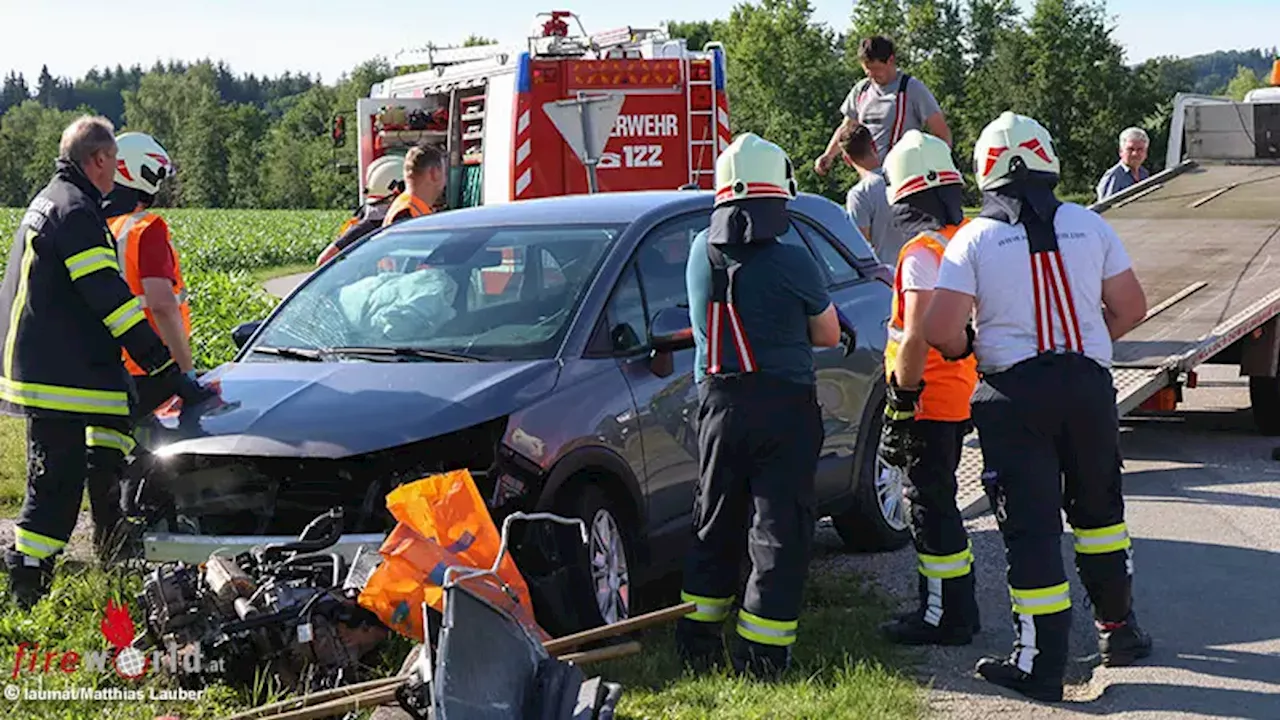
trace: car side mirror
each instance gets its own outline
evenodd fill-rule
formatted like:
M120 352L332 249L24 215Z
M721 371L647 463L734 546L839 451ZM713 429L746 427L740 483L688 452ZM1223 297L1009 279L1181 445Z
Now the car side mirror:
M681 306L664 308L654 318L650 328L649 346L657 352L669 353L694 347L693 331L688 308Z
M240 324L233 329L231 334L233 342L238 349L242 348L257 330L263 321L258 320Z

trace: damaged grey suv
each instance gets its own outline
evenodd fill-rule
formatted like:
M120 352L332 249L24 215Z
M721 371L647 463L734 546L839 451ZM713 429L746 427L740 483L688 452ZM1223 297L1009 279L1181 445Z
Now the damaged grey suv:
M553 198L451 211L403 222L364 238L312 274L266 318L237 328L238 356L203 377L220 388L221 400L176 414L159 413L148 487L166 498L142 538L147 560L201 562L214 550L293 540L309 521L333 507L343 507L344 535L335 550L349 556L360 546L375 552L394 523L383 502L390 489L433 472L469 468L496 522L515 510L549 510L585 521L590 541L565 560L543 546L541 562L518 554L541 542L522 537L514 551L538 603L567 603L585 627L629 616L635 588L678 569L691 535L691 512L697 473L692 344L684 277L690 242L709 224L713 197L706 191L612 193ZM910 541L899 478L879 466L875 452L884 398L882 359L891 292L885 268L839 206L820 196L802 195L791 203L792 226L780 240L808 248L823 271L844 326L840 346L815 350L825 436L817 483L819 517L828 516L850 550L894 550ZM546 590L567 567L589 591L558 596Z

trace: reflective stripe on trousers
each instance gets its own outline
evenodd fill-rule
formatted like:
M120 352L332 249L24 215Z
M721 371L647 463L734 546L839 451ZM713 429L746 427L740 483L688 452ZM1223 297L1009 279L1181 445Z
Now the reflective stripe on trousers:
M1123 522L1102 528L1090 529L1072 528L1075 538L1074 548L1077 553L1091 555L1105 554L1129 549L1131 545L1126 523Z
M721 598L712 598L695 595L681 591L681 602L694 602L697 606L694 612L684 616L689 620L712 623L723 622L729 615L735 597Z
M1031 616L1052 614L1068 610L1071 606L1069 583L1065 582L1058 585L1043 588L1019 589L1010 587L1010 592L1013 611L1018 614Z
M787 621L773 620L765 618L740 610L738 615L737 630L738 635L749 641L771 646L784 647L789 646L795 643L798 624L796 620Z
M65 547L67 542L62 540L58 540L15 526L15 550L19 553L43 560L53 555Z
M124 455L129 455L136 446L135 440L127 434L114 429L90 425L86 427L86 446L113 449Z
M948 579L964 576L970 572L974 561L971 542L966 550L948 556L935 556L918 553L918 568L921 575L931 578Z

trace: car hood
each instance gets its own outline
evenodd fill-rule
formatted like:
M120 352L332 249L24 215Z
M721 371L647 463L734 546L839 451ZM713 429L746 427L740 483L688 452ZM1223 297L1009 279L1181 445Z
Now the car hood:
M160 455L183 454L339 458L390 448L456 431L513 412L552 391L560 368L554 359L524 362L259 362L226 364L202 377L201 383L220 387L220 398L179 413L162 409L156 412L163 429L146 443Z

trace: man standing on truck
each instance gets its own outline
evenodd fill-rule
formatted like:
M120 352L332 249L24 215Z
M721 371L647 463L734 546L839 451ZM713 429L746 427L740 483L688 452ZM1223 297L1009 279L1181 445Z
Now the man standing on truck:
M833 133L825 152L815 160L814 169L817 174L824 176L840 152L840 132L848 128L864 124L872 133L874 147L881 165L891 147L910 129L923 130L940 138L950 145L952 138L947 122L934 95L922 81L898 70L896 63L896 50L892 41L882 35L862 39L859 48L859 58L866 77L855 84L841 105L842 123Z
M323 250L316 262L317 268L363 237L382 227L393 200L404 190L403 161L399 156L389 155L379 158L370 164L365 181L365 199L356 215L345 222L337 239Z
M956 474L970 417L970 398L977 382L976 361L971 357L950 363L925 342L923 320L949 239L966 223L962 207L963 178L953 163L949 146L938 138L911 129L887 155L885 169L897 224L913 237L894 260L896 268L885 361L888 390L880 453L884 463L906 474L906 496L910 502L913 537L918 557L918 609L881 628L892 642L910 645L969 645L979 624L972 569L973 554L956 500Z
M841 129L840 145L845 162L858 172L861 180L847 192L846 209L852 221L875 251L882 264L895 264L905 239L893 221L886 182L880 171L880 160L875 152L871 131L863 124Z
M776 241L788 228L787 202L798 193L790 160L780 147L750 133L739 136L717 159L715 206L709 227L693 239L686 268L686 282L696 350L695 375L700 399L697 423L700 475L694 510L695 537L684 568L682 598L697 604L696 611L677 622L677 651L685 663L701 671L721 664L724 658L722 623L728 618L739 583L743 546L753 565L738 615L732 662L736 671L771 679L790 666L814 526L814 482L824 432L816 396L813 346L832 347L840 341L840 323L815 260L806 249Z
M1124 130L1119 137L1119 162L1103 174L1096 188L1098 202L1148 178L1150 173L1143 165L1147 157L1149 145L1149 137L1142 128L1131 127Z
M1103 665L1126 665L1151 653L1152 639L1138 626L1132 606L1132 557L1124 510L1116 394L1111 373L1112 342L1140 323L1146 312L1146 299L1119 236L1095 211L1055 198L1061 165L1048 132L1036 120L1006 111L983 130L974 149L976 183L983 194L983 210L947 243L934 296L925 317L926 340L948 360L976 356L980 380L972 399L972 415L979 431L985 468L982 479L1006 545L1015 642L1010 656L982 658L975 669L988 681L1045 702L1061 700L1072 612L1069 586L1060 555L1061 514L1064 509L1075 536L1076 567L1091 602ZM969 320L976 310L976 329Z
M131 411L136 413L136 395L121 360L122 347L171 396L177 393L188 407L214 395L181 372L161 339L146 320L143 308L120 273L116 244L103 216L102 203L114 186L118 147L110 121L85 115L64 129L54 176L32 201L16 232L0 292L0 337L4 338L3 366L0 370L0 413L27 418L27 489L22 511L16 524L14 547L5 553L11 596L21 608L29 608L49 591L56 557L65 547L75 525L84 490L87 468L86 438L96 428L106 428L121 437L129 436Z
M405 191L396 196L383 221L383 228L404 219L431 214L443 195L447 177L446 155L438 146L423 143L412 147L405 156L403 166Z

